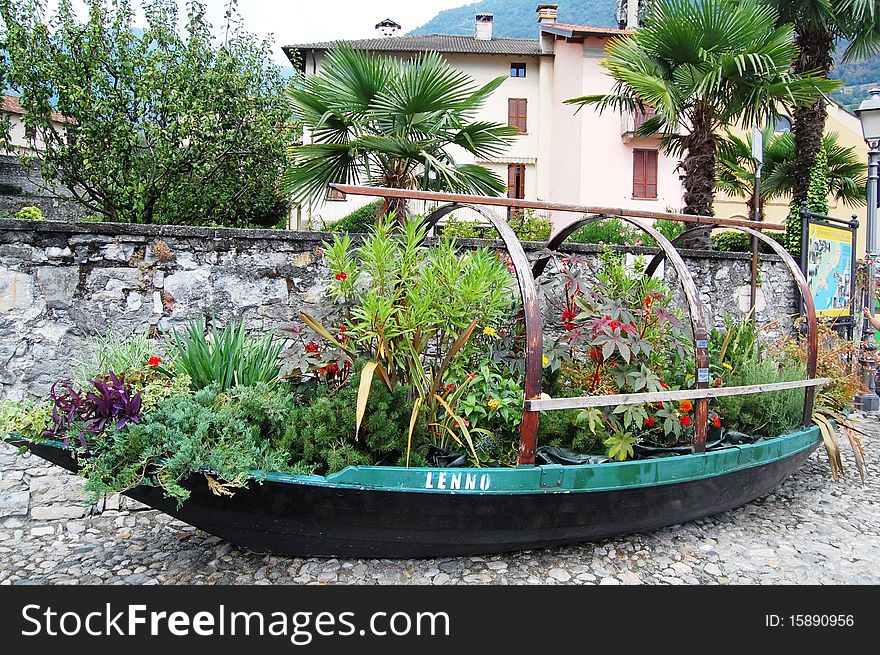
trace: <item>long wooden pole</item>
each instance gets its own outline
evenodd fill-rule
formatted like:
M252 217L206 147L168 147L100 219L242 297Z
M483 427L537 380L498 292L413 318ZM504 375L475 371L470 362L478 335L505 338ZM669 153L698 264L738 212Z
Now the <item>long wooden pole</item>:
M749 221L685 214L658 212L628 209L565 204L496 197L478 196L427 191L338 184L329 185L341 192L348 194L390 198L399 198L468 204L476 204L519 209L532 209L602 215L612 217L623 217L657 219L663 219L687 223L736 227L745 227L775 230L784 230L785 226L781 224L758 223Z
M814 388L831 382L831 378L817 378L796 381L729 387L708 388L655 392L557 398L535 400L526 400L524 406L530 411L552 411L570 409L642 404L647 403L705 399L739 395L746 395L804 388Z

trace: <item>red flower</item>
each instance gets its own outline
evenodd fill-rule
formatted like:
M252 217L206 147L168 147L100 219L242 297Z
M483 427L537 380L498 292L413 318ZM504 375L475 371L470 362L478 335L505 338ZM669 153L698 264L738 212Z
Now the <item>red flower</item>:
M663 389L667 390L669 389L668 385L664 382L661 381L659 384Z
M602 352L598 349L594 348L590 350L589 354L590 358L594 360L595 361L600 361L602 357Z
M448 392L453 391L454 391L456 387L456 385L452 383L448 384L443 388Z
M652 303L652 297L650 296L646 296L644 303L646 307L650 308L650 307Z
M317 343L313 341L309 341L305 346L305 351L308 353L319 353L319 347Z
M651 416L644 419L643 422L644 425L650 428L653 428L655 424L655 417Z
M609 325L610 326L612 330L617 329L620 327L620 323L619 323L616 321L611 321Z
M562 312L561 317L561 322L565 324L568 323L572 323L576 315L574 311L570 309L567 309Z
M722 387L723 381L721 377L717 377L715 378L713 386L716 388Z
M713 425L716 429L721 427L721 421L720 417L716 415L713 419Z
M338 281L343 281L347 279L347 273L344 271L340 271L340 272L336 274L335 279Z
M686 415L685 415L681 417L681 425L684 427L688 427L690 426L692 421L690 416Z
M158 367L161 361L161 359L157 356L151 356L148 360L148 365L151 367Z

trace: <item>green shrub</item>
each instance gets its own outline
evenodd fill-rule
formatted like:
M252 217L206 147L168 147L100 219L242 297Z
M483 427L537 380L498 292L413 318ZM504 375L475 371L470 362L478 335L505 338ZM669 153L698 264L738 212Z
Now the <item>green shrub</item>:
M371 231L376 222L379 215L384 204L384 201L380 199L363 206L353 211L349 214L342 218L325 225L325 230L335 232L367 233Z
M509 221L510 226L518 238L522 241L547 241L552 233L552 223L548 220L540 217L532 210L526 210L523 212L517 212Z
M15 218L19 220L45 220L45 217L39 208L35 206L24 206L16 213Z
M603 220L597 220L579 229L568 238L567 242L590 244L634 245L638 242L644 242L644 236L634 228L619 219L612 218Z
M408 396L408 388L398 384L390 392L384 384L375 384L370 393L363 422L357 440L355 436L357 385L350 383L331 395L320 392L308 403L297 409L290 418L283 439L277 444L298 466L320 474L336 472L350 465L372 465L380 462L391 465L405 465L407 440L413 402ZM424 465L424 447L427 437L424 411L417 421L413 436L410 466Z
M685 230L685 224L676 221L665 219L657 219L652 226L671 242ZM654 239L647 234L643 234L641 238L642 244L647 247L657 247L658 245Z
M713 233L710 237L713 250L724 252L748 252L751 250L750 237L746 234L741 232L725 231Z
M548 220L538 217L533 211L529 210L524 213L515 215L507 222L519 240L524 241L535 241L540 242L548 240L552 231L552 223ZM469 220L460 220L453 215L448 218L444 224L440 234L444 237L462 239L482 238L487 239L498 239L498 233L492 225L485 225Z
M212 325L208 338L203 318L199 318L190 323L184 335L178 332L172 334L172 360L175 367L189 376L194 391L216 384L223 391L239 386L250 386L260 383L272 383L278 380L281 368L280 357L283 345L272 333L256 336L247 333L243 321L229 324L221 330Z
M751 252L751 239L748 234L736 231L714 232L710 237L713 250L723 252ZM765 234L780 243L784 245L785 233L777 231L766 231ZM763 243L758 245L761 253L768 254L773 253L773 249Z
M52 426L51 409L51 404L45 401L39 402L27 400L22 401L2 400L0 404L0 438L5 438L11 436L18 436L29 439L38 439Z
M474 221L466 220L460 220L453 215L448 218L444 224L440 232L441 236L448 238L463 239L488 238L495 238L497 235L493 228L488 228Z
M737 430L752 435L774 437L790 431L800 426L803 418L804 389L789 390L747 395L721 397L715 400L715 408L721 416L725 425L732 426ZM781 365L769 358L761 361L752 360L741 363L725 380L725 386L740 386L801 380L806 378L806 368L798 361L790 360Z
M230 493L228 488L245 485L249 474L254 471L300 473L304 470L288 464L286 454L272 446L288 426L300 400L285 388L259 384L252 388L237 387L232 393L221 393L217 384L206 388L193 395L182 395L164 401L139 424L130 424L120 431L109 430L97 436L94 443L95 457L84 460L84 473L88 479L86 489L95 499L103 494L120 492L143 483L159 486L167 495L182 503L190 494L180 483L194 473L209 471L212 488L219 493Z

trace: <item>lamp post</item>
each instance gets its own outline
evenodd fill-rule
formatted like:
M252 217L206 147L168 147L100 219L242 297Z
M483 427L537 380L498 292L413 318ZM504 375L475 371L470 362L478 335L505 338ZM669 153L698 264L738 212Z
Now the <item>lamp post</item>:
M880 87L869 90L869 97L864 100L855 112L861 123L864 138L869 147L868 158L867 204L866 245L866 264L868 281L867 298L868 311L871 317L875 316L876 292L877 221L877 201L878 165L880 165ZM873 411L880 407L880 401L875 390L876 386L873 373L868 380L869 393L862 396L862 408Z

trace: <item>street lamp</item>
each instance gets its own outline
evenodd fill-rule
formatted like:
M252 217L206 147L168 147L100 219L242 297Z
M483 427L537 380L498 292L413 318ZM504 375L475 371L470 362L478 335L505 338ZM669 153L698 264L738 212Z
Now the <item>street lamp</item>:
M878 164L880 160L880 87L869 90L869 97L864 100L855 112L861 123L864 138L868 145L868 174L867 189L866 262L868 283L867 296L868 310L872 318L875 314L876 296L876 278L877 232L877 198ZM873 374L868 379L869 393L862 397L862 409L876 410L880 404L880 399L876 394Z

